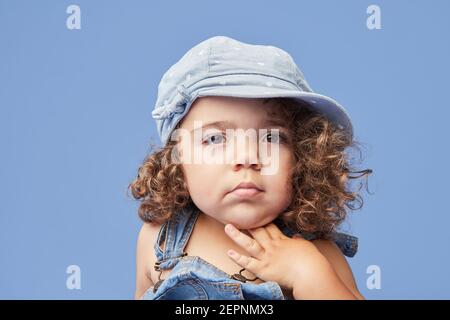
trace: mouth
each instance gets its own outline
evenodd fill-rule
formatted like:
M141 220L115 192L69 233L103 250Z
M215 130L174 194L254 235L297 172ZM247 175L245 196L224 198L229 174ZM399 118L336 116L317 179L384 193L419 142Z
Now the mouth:
M239 198L245 199L254 197L262 193L263 192L259 190L254 188L240 188L233 190L230 194Z
M227 194L229 194L240 199L247 199L255 197L262 194L264 191L263 189L259 187L255 184L251 182L243 182L239 184Z

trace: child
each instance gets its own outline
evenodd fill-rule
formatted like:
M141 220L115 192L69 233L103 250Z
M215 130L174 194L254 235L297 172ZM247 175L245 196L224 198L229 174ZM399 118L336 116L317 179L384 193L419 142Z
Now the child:
M156 106L152 114L164 147L148 157L139 169L137 177L129 186L135 199L140 199L139 216L144 222L138 237L135 299L364 299L358 290L350 268L344 256L352 257L357 251L357 237L336 231L346 216L346 206L362 197L349 189L348 181L362 176L352 176L345 149L354 145L352 124L345 110L333 99L313 92L289 54L277 47L247 44L228 37L216 36L202 42L191 49L165 73L159 85ZM356 171L368 175L372 170Z

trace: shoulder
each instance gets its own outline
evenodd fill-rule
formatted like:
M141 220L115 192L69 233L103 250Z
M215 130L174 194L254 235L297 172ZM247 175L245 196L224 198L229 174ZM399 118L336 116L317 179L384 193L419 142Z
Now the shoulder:
M330 258L334 261L339 261L346 260L342 251L342 250L336 242L336 241L331 240L327 239L314 239L310 241L318 248L320 252L328 258Z
M365 299L360 293L357 287L357 285L351 269L344 255L342 247L338 241L329 240L323 239L315 239L310 241L315 245L322 255L326 257L326 258L332 266L341 280L347 287L355 295L360 299Z
M154 223L144 222L141 227L138 236L138 241L145 239L151 238L152 236L156 238L158 232L159 232L161 225L162 224ZM156 232L156 236L155 234Z
M151 268L155 259L154 257L155 255L153 246L156 242L157 238L161 225L162 224L144 222L140 229L137 237L136 250L136 280L135 299L139 299L147 289L153 285L151 278Z
M144 222L141 227L137 239L137 254L140 256L150 256L153 252L153 247L156 242L158 234L162 224Z

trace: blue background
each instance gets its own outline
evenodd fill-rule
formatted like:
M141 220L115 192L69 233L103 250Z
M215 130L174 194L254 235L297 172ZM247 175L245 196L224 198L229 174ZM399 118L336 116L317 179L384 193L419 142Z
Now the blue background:
M157 86L164 72L195 44L215 35L226 35L245 42L278 46L289 52L302 70L313 90L331 96L345 106L353 120L357 140L364 144L362 168L371 168L375 172L369 179L370 195L363 191L364 208L350 213L348 230L360 238L358 255L348 259L362 294L368 299L450 299L449 209L446 203L449 175L446 164L450 163L448 145L450 50L450 2L446 1L250 1L7 1L1 0L0 8L0 299L133 299L135 286L135 252L137 236L141 223L137 215L138 202L127 195L127 187L150 148L150 142L159 143L151 111L156 100ZM382 30L370 30L366 27L367 7L372 4L380 5ZM68 30L66 9L71 3L81 7L81 30ZM73 264L81 267L81 290L68 290L66 268ZM369 290L366 285L367 269L371 264L381 267L381 289Z

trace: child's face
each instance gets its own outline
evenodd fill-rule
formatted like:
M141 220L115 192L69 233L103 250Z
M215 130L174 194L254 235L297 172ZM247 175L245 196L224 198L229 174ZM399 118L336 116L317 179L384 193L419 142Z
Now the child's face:
M191 198L197 207L204 213L225 224L230 223L241 229L255 228L271 222L291 203L292 186L290 180L290 170L295 162L288 140L284 141L283 134L289 139L289 131L281 125L267 124L266 121L275 119L267 113L276 111L276 105L264 104L262 99L252 99L228 97L207 97L197 98L189 112L182 121L180 129L185 129L185 133L192 130L188 135L182 138L182 142L179 147L182 152L181 160L185 178ZM233 188L243 181L251 181L263 190L252 196L242 197L230 192ZM263 132L259 129L279 129L280 140L268 137L269 131ZM227 140L226 129L241 129L241 133L234 131L233 145ZM224 128L204 126L215 121L226 121L230 122ZM261 169L273 165L273 161L277 161L276 170L272 170L269 175L261 174ZM268 162L267 154L275 154L269 150L276 144L278 145L277 156ZM247 129L256 133L256 141L245 137ZM203 156L202 161L193 161L195 154ZM263 147L270 148L265 154L265 158L260 154ZM191 148L189 159L184 148ZM198 129L199 120L202 128ZM194 120L196 125L194 130ZM229 150L225 151L227 146Z

